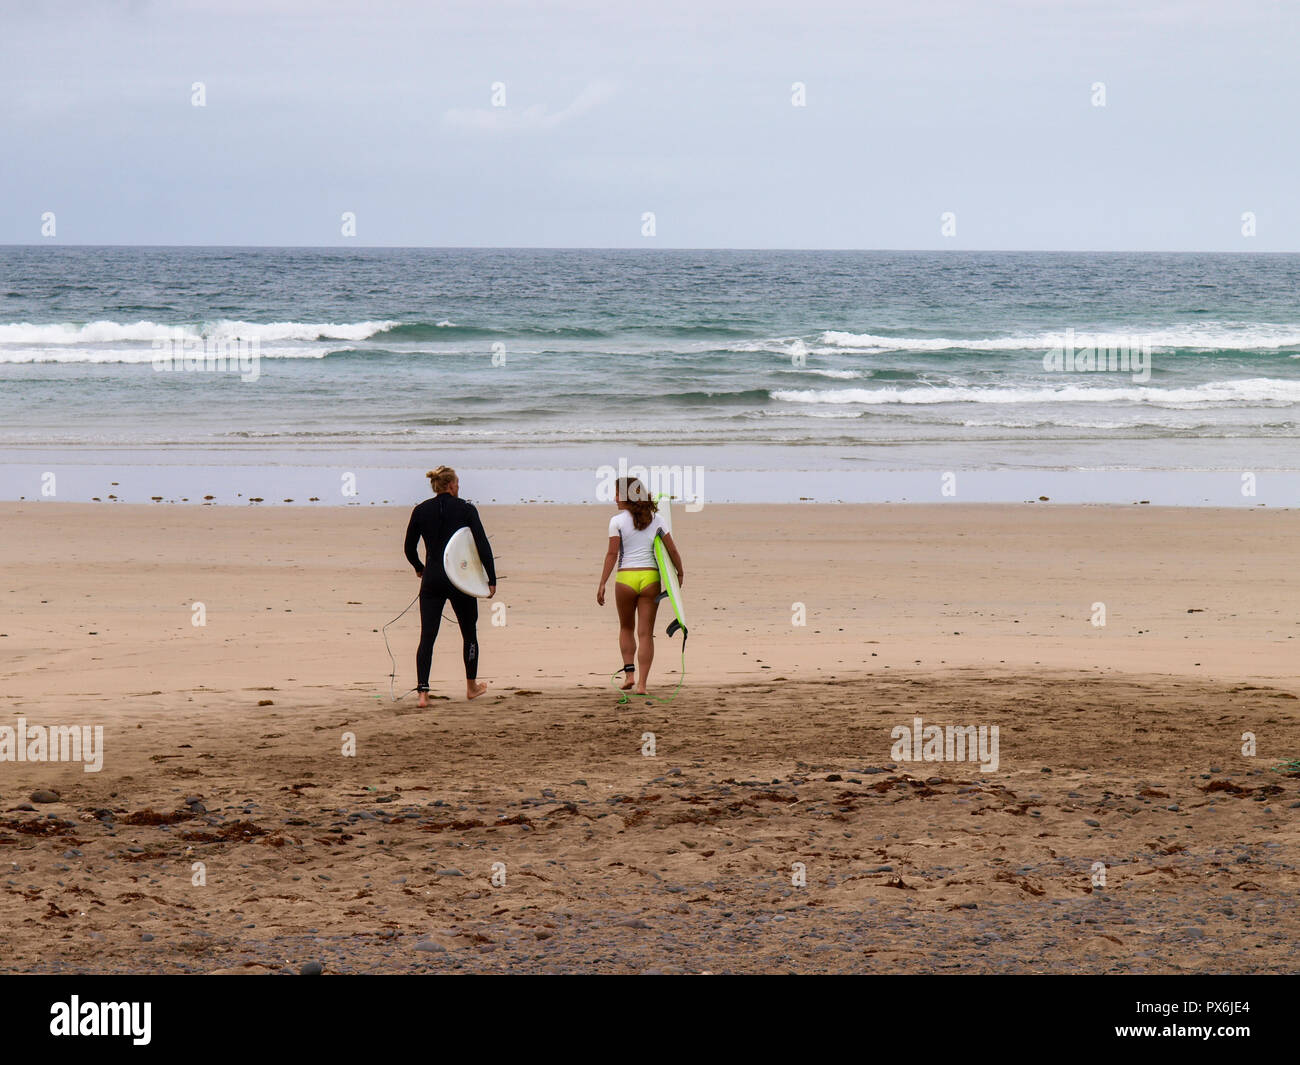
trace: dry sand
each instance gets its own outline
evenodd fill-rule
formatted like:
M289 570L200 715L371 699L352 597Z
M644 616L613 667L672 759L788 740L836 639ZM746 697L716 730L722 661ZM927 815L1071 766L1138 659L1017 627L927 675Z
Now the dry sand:
M406 510L27 504L0 504L2 725L102 725L106 755L98 774L74 764L0 763L0 969L8 971L294 971L311 961L342 971L850 971L1293 972L1300 776L1271 768L1300 755L1298 512L1049 506L727 506L674 514L690 611L689 677L674 703L620 703L606 685L618 662L613 608L594 605L608 511L594 507L484 507L499 562L505 625L479 624L487 697L439 699L428 712L388 700L388 660L378 630L414 596L418 582L400 556ZM927 723L1000 727L999 765L895 761L890 730L918 716ZM434 689L453 698L462 692L454 627L435 654ZM410 613L389 630L398 658L398 692L412 686L416 622ZM652 689L663 697L676 684L677 644L661 640ZM31 802L36 789L57 790L57 802Z

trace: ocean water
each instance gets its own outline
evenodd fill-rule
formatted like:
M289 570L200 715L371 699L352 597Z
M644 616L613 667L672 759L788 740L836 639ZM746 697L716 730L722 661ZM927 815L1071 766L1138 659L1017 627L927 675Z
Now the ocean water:
M364 455L371 465L424 467L447 456L498 469L559 461L575 468L641 453L729 456L731 466L756 470L1215 471L1300 469L1300 255L374 249L98 248L0 247L0 462L64 456L115 463L124 455L183 456L191 464L321 463L325 456ZM1076 347L1127 345L1137 360L1114 370L1045 369L1044 356L1072 334ZM218 341L246 343L256 362L224 369L156 369L163 354L219 354ZM189 349L156 346L180 337Z

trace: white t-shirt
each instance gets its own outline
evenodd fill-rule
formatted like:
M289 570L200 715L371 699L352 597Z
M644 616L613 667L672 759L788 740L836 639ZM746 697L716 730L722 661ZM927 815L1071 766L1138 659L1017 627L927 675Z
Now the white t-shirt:
M655 513L646 529L636 530L631 511L620 510L609 521L609 536L621 538L619 569L657 569L653 547L656 533L668 531L660 516Z

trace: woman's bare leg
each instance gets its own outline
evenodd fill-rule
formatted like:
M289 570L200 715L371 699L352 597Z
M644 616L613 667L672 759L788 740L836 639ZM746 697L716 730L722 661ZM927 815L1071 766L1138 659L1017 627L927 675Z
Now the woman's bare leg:
M656 583L646 588L636 600L637 637L639 644L636 694L647 694L648 675L654 658L654 628L658 604L659 585Z
M635 631L637 620L637 608L638 598L637 593L627 586L615 581L615 596L620 625L619 644L623 665L632 663L636 660L637 647ZM630 673L625 673L621 690L629 690L634 686L634 676Z

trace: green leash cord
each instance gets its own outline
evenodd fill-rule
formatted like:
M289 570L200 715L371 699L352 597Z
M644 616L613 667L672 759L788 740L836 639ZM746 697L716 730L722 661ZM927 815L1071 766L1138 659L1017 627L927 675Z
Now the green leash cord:
M661 703L672 703L683 686L686 672L684 653L686 639L684 635L682 643L681 660L681 674L676 687L670 696L662 698L651 695L635 696ZM615 689L620 696L618 705L625 705L631 702L633 693L619 689ZM609 684L612 689L614 686L614 681L626 675L622 670L611 676Z

